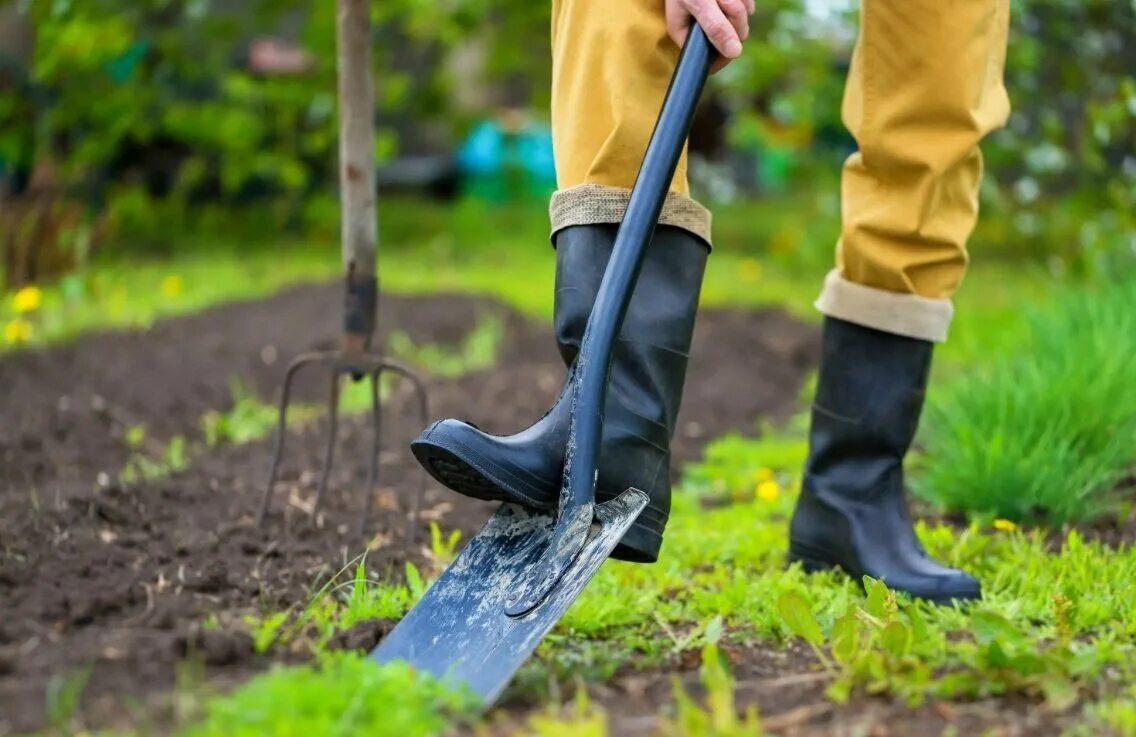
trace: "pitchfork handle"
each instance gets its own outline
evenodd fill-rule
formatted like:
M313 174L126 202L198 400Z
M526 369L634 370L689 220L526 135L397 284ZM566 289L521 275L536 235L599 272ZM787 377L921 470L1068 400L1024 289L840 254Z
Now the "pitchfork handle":
M341 211L341 238L345 285L344 350L350 355L358 355L369 348L375 327L377 307L377 241L375 135L375 98L371 46L371 0L337 0L337 53L339 124L339 168Z

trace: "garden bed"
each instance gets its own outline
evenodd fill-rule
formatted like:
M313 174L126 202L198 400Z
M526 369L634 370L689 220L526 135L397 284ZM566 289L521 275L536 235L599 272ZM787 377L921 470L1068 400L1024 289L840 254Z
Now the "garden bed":
M362 417L345 421L331 492L319 520L311 521L301 508L313 489L324 437L318 421L290 433L286 466L270 525L262 532L252 523L268 462L268 440L207 448L200 418L232 404L234 376L258 396L271 396L291 355L328 345L336 332L341 297L335 284L293 288L267 300L223 306L189 317L168 320L145 332L94 335L61 347L0 357L0 382L6 396L0 438L0 733L39 729L65 709L66 700L46 698L86 679L77 718L86 726L169 725L176 683L223 689L274 662L303 656L283 647L257 657L243 617L305 605L315 587L360 555L366 543L355 534L368 429ZM782 420L798 410L799 388L819 353L815 330L775 310L756 313L706 310L700 318L687 394L676 437L677 461L694 460L705 442L730 431L755 432L759 420ZM493 432L517 429L538 417L553 400L563 373L547 328L480 297L385 298L381 307L383 330L396 326L417 343L456 343L491 315L504 326L495 368L450 379L430 379L432 415L469 418ZM423 561L422 544L406 545L409 497L419 477L405 444L420 428L408 396L395 387L385 417L382 483L371 528L370 571L401 572L406 561ZM469 535L492 509L430 486L418 536L421 541L429 520ZM139 456L161 456L176 437L185 439L185 470L124 482L120 475ZM318 402L325 391L314 379L300 386L299 399ZM186 662L203 664L204 670L181 667Z

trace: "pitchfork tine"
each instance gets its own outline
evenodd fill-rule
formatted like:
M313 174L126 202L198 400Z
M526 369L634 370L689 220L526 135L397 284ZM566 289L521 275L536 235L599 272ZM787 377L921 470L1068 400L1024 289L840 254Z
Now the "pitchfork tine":
M257 526L262 527L267 516L271 503L272 494L276 483L285 443L286 436L287 414L292 386L296 373L308 360L308 356L301 356L292 362L287 369L282 387L279 405L276 433L268 480L263 495L257 518Z
M408 536L410 544L416 542L422 508L425 498L427 476L424 469L418 469L419 480L417 493L414 497ZM425 387L418 377L408 371L402 370L402 374L411 384L419 400L419 426L424 427L428 425L429 413L428 400Z
M317 491L311 511L312 518L316 516L327 488L331 473L338 430L338 420L340 385L340 377L338 372L332 371L329 396L329 422L328 435L324 459Z
M385 360L378 373L388 371L401 377L409 383L418 400L419 420L419 426L427 426L429 418L429 410L428 397L425 386L419 377L409 369L400 364ZM409 544L414 544L417 539L418 526L425 495L427 478L424 470L420 470L417 493L414 497L408 527L407 538Z
M360 521L360 536L366 536L373 505L373 498L377 490L378 471L381 442L381 405L379 380L382 370L382 366L370 374L371 386L372 420L373 434L366 487L364 512Z

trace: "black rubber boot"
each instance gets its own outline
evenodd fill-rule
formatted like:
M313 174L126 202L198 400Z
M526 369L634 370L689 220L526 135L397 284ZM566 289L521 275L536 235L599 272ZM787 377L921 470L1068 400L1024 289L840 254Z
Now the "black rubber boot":
M917 428L929 374L933 343L895 335L833 318L824 319L823 352L809 438L810 446L801 493L790 527L790 561L800 561L808 571L840 567L858 580L865 575L884 581L890 588L937 603L981 598L979 582L969 574L942 565L928 556L915 535L904 495L903 461Z
M679 408L708 246L684 230L659 225L648 250L613 356L603 431L603 445L598 470L597 501L606 501L632 487L648 492L651 501L613 553L613 557L639 562L656 561L670 509L669 446ZM411 444L416 458L437 481L460 494L481 499L511 501L544 510L557 506L569 427L572 368L556 403L540 421L514 436L490 436L468 423L450 419L436 422ZM554 317L557 342L566 366L572 367L617 234L615 225L572 226L557 234L557 266Z

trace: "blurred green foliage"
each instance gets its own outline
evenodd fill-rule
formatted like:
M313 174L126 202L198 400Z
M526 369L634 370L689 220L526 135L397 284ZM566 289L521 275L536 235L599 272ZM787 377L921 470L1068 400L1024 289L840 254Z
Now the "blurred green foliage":
M36 49L26 85L0 91L0 159L24 167L47 156L58 163L70 188L97 184L95 202L124 213L136 232L153 196L187 202L184 221L191 221L197 199L237 201L251 194L274 202L279 225L308 225L314 193L331 187L335 154L334 3L309 0L252 0L236 9L214 0L21 0L33 22ZM987 213L977 241L1017 254L1050 256L1052 267L1093 274L1116 269L1118 257L1131 258L1136 249L1136 33L1136 8L1130 0L1024 0L1016 3L1006 79L1016 108L1010 126L987 142L990 176L983 194ZM376 155L385 159L399 150L406 127L430 127L434 139L455 142L477 111L465 108L457 93L473 81L494 83L494 101L545 111L548 102L550 2L506 0L385 0L373 3L380 130ZM808 12L801 0L759 2L754 37L742 58L714 78L713 92L731 113L728 140L735 149L791 155L799 178L836 167L832 151L850 145L840 128L840 97L856 16L851 10L832 10L823 18ZM241 54L251 39L274 34L292 37L311 54L311 68L303 74L261 75L249 70ZM123 160L139 149L164 151L169 164L159 182L146 181L145 192ZM149 226L166 233L177 224L164 219ZM454 79L455 66L479 79Z
M6 117L33 122L35 146L28 150L28 133L17 126L0 126L0 157L26 165L47 155L64 164L65 182L87 182L134 147L162 146L176 158L159 193L184 198L202 190L232 198L251 189L267 190L293 199L330 180L334 161L336 104L335 95L334 3L287 0L255 0L234 11L204 0L83 1L31 0L27 4L36 36L36 52L28 73L38 95L8 96L0 109ZM469 17L431 12L427 23L426 4L409 0L375 3L379 115L393 111L427 120L444 112L443 70L436 63L439 54ZM259 75L246 64L245 50L250 41L295 27L297 43L310 53L311 67L299 74ZM377 156L389 156L398 144L384 127L379 134ZM383 43L383 35L395 36L399 43ZM130 182L108 182L112 190Z
M1006 81L1015 110L1007 129L994 136L986 148L988 169L993 175L984 202L992 213L1006 217L987 218L991 224L1000 223L1023 252L1035 252L1039 244L1053 256L1056 264L1097 277L1136 262L1136 43L1136 4L1128 0L1028 0L1013 3L1014 21L1007 62Z

